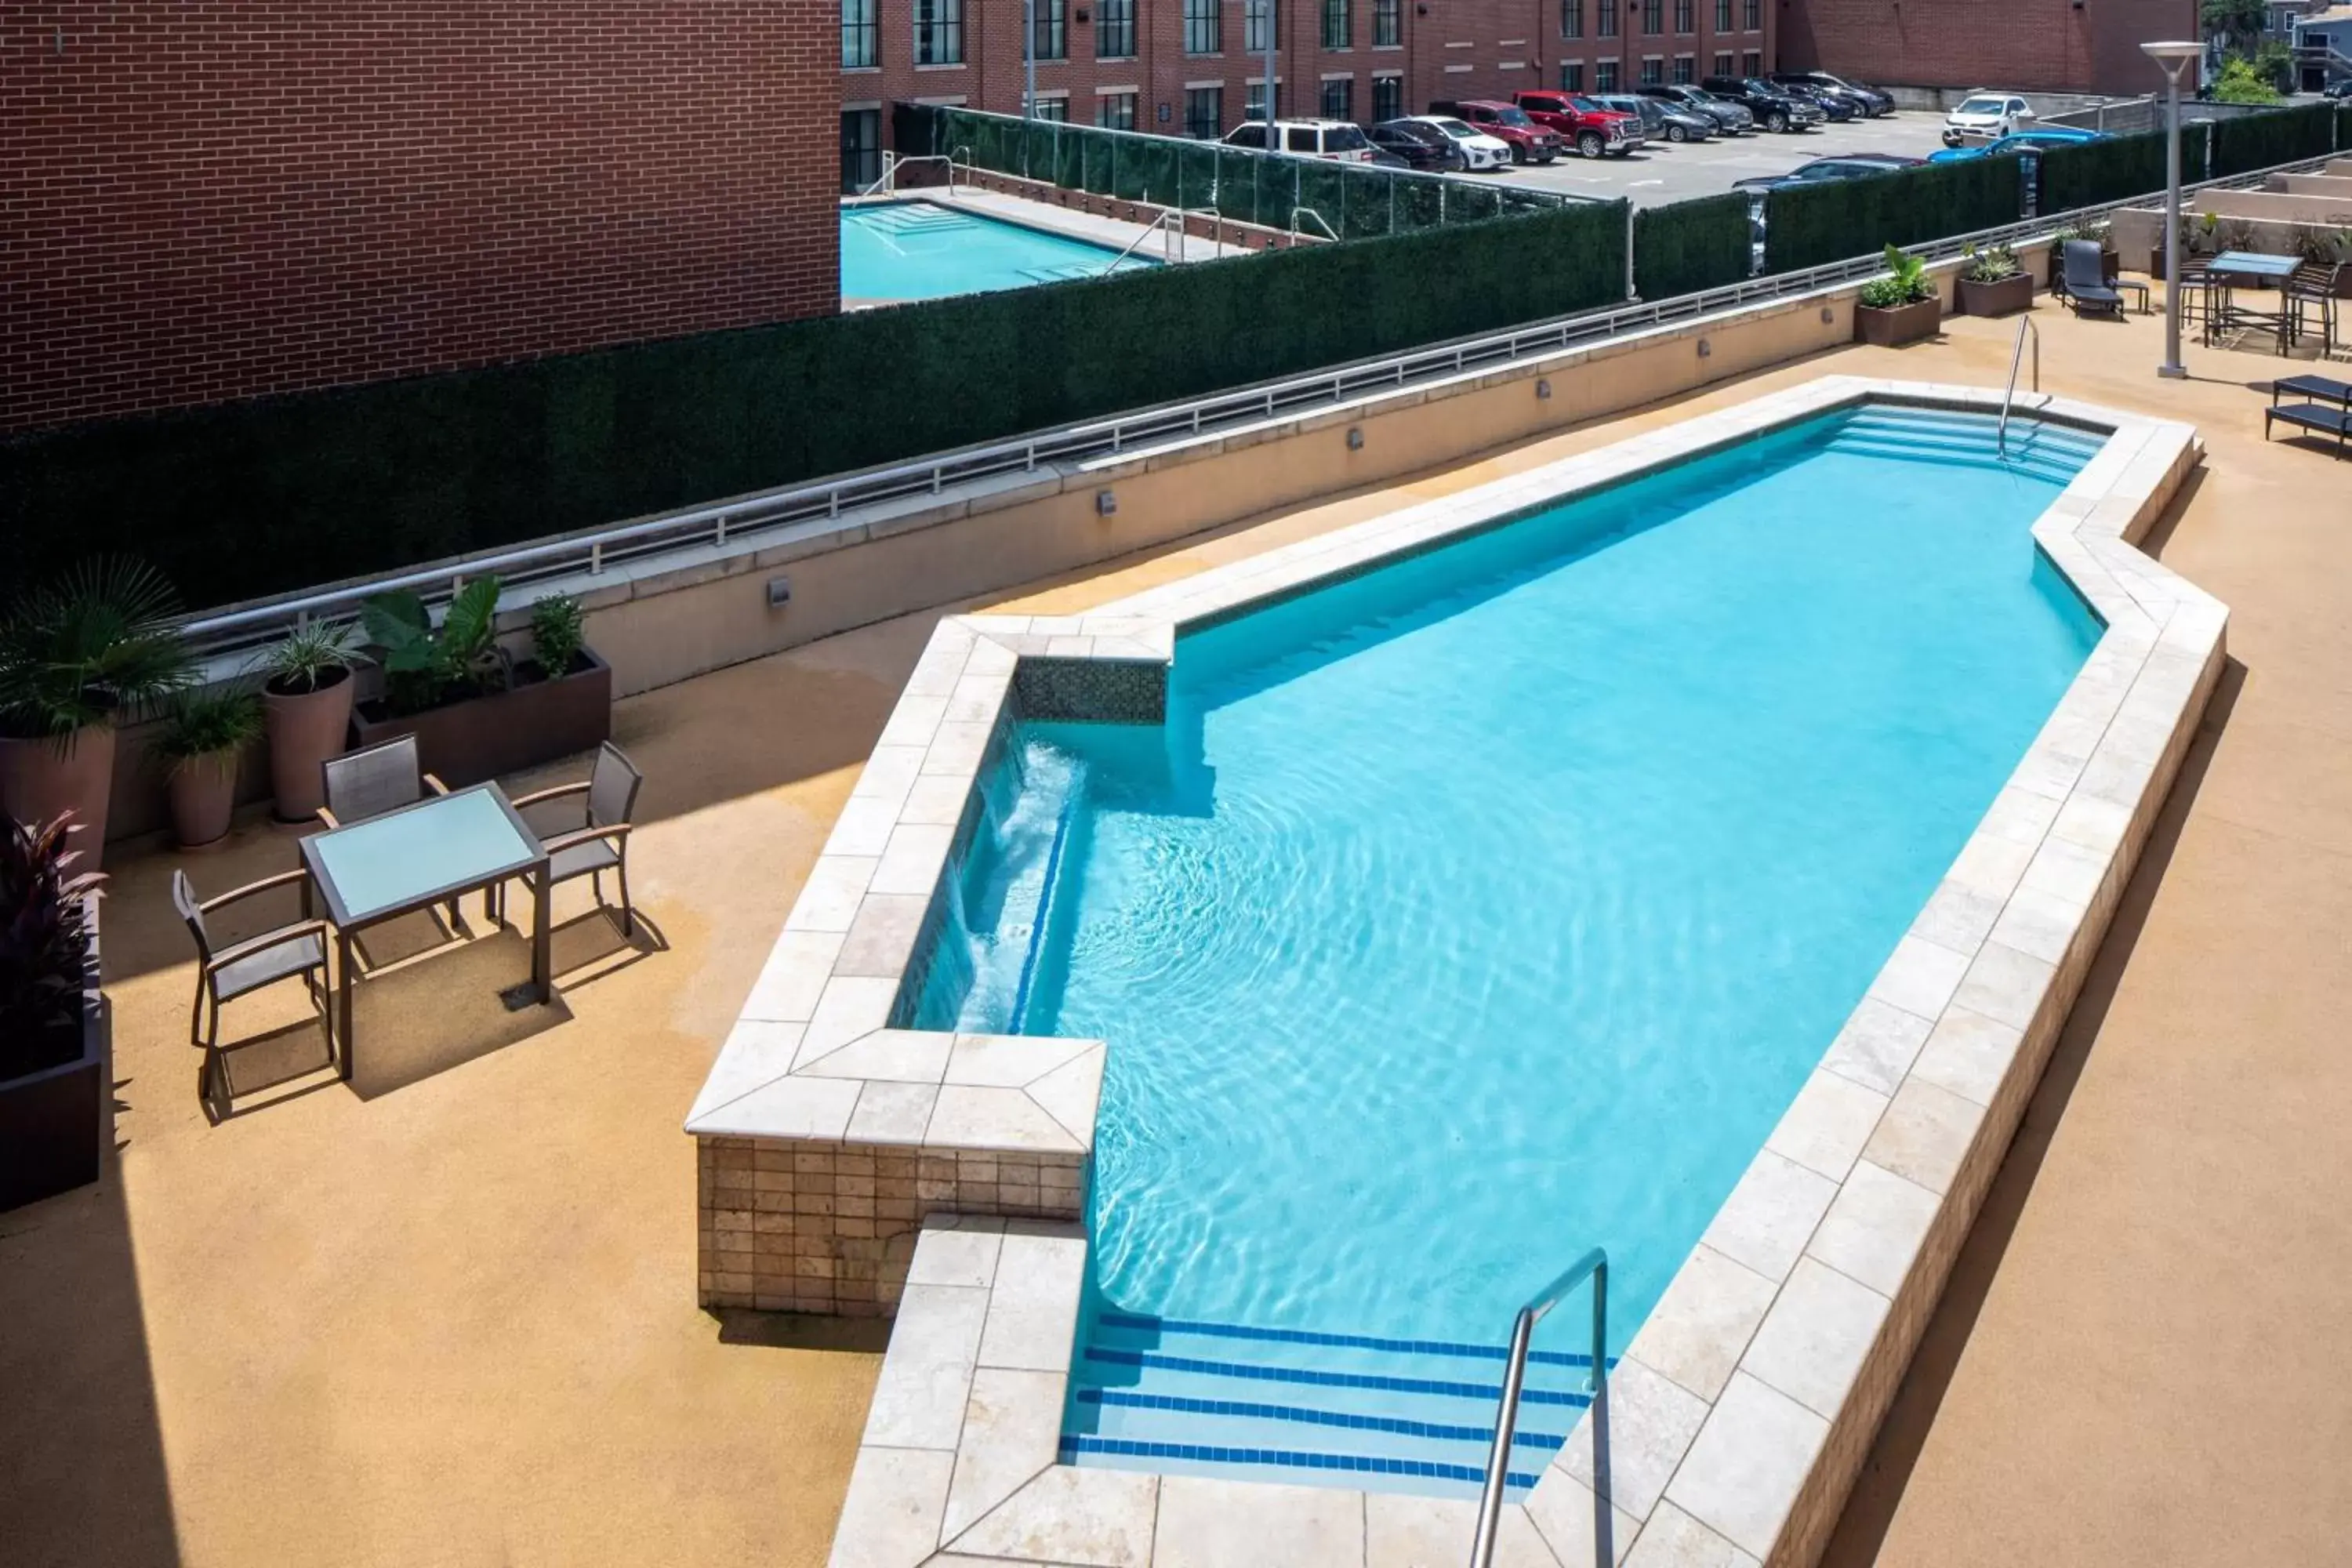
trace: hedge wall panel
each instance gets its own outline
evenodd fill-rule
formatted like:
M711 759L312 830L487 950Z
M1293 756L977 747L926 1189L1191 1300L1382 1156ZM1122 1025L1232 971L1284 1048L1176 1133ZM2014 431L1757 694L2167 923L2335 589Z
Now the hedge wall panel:
M2007 155L1920 166L1885 174L1775 190L1767 199L1766 271L1796 270L1874 254L1886 244L1910 245L2017 221L2022 206L2020 160Z
M1635 285L1643 300L1658 300L1746 280L1751 272L1752 252L1749 197L1738 192L1642 210L1635 215L1633 228Z
M2331 151L2336 105L2319 103L2221 120L2214 124L2212 142L2213 176L2223 177L2250 172L2284 163L2322 155Z

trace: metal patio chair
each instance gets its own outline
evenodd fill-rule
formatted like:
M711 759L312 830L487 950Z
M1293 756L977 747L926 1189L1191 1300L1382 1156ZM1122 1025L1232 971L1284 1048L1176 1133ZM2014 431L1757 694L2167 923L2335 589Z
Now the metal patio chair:
M607 869L615 874L620 898L620 928L625 937L635 939L635 924L626 872L627 837L644 775L617 746L608 741L601 744L588 779L537 791L512 801L517 810L576 795L583 796L582 826L543 838L550 858L550 886L589 875L600 910L607 910L601 878Z
M223 1004L286 979L300 977L320 1018L332 1062L337 1049L328 982L328 921L307 917L218 949L214 944L206 918L215 911L268 889L307 882L308 871L299 869L278 874L207 900L198 900L185 872L173 870L172 900L194 939L200 959L198 984L191 1019L191 1043L207 1053L199 1082L214 1081L224 1103L231 1097L219 1037Z
M417 742L413 733L328 759L321 764L324 804L317 809L318 817L330 830L359 823L425 799L427 795L446 795L450 791L436 776L421 769ZM459 918L458 902L453 899L445 907L452 929Z
M2299 339L2315 327L2320 340L2319 353L2323 359L2331 354L2338 341L2339 319L2339 282L2347 270L2346 263L2328 264L2305 262L2284 282L2286 307L2292 318L2294 337Z

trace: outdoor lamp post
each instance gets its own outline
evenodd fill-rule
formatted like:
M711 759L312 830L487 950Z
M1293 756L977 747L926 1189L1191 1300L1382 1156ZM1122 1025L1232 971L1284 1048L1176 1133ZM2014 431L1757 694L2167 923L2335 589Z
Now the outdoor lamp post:
M2174 380L2187 377L2180 355L2181 303L2179 288L2180 237L2181 166L2180 143L2180 77L2184 66L2204 54L2204 45L2194 41L2144 42L2140 47L2164 68L2168 78L2167 129L2168 171L2165 243L2166 329L2165 360L2158 374Z
M1035 101L1035 30L1034 0L1024 0L1024 89L1023 102L1023 116L1024 120L1034 118Z

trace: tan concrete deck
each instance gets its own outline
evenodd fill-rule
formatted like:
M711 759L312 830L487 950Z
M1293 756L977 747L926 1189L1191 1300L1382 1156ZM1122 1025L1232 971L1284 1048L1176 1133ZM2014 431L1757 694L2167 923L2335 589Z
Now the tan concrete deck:
M421 959L362 990L358 1090L317 1074L318 1036L297 1026L237 1058L238 1116L207 1121L184 1029L193 956L163 893L175 863L209 893L291 864L291 831L251 822L217 855L116 854L106 959L117 1012L121 1160L100 1185L0 1219L0 1559L30 1563L821 1563L875 1376L875 1341L822 1325L710 1318L694 1309L693 1151L678 1122L929 628L928 615L870 628L623 702L615 732L649 774L635 854L640 899L660 933L637 952L591 919L560 936L561 1007L507 1016L493 995L526 962L511 933ZM2336 1342L2352 1268L2347 1012L2352 971L2352 465L2259 439L2266 355L2189 351L2198 381L2158 384L2157 323L2081 324L2042 310L2046 386L2199 424L2212 458L2153 542L2169 563L2231 605L2234 668L1834 1546L1834 1563L2336 1563L2351 1521L2352 1373ZM1382 491L1347 497L998 602L1041 612L1074 609L1827 370L1997 383L2009 353L2002 324L1959 321L1941 346L1843 352ZM230 1012L234 1030L298 1017L292 997Z

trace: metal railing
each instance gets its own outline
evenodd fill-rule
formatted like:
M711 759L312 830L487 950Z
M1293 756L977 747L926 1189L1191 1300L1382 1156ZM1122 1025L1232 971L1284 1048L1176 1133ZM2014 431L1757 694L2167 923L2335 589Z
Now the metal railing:
M859 200L879 193L887 195L897 195L897 180L899 170L912 165L934 163L943 164L948 172L946 189L952 195L955 187L956 151L967 154L962 164L969 175L972 168L969 148L956 148L948 154L929 154L903 157L889 150L884 152L883 172L879 177L856 194Z
M2005 456L2005 431L2011 414L2021 362L2030 334L2033 346L2032 369L2032 390L2039 394L2039 336L2038 328L2029 313L2021 318L1997 426L1997 456Z
M309 620L354 618L362 600L379 592L409 588L437 605L466 579L496 573L516 586L584 574L593 579L622 563L830 521L856 507L944 491L948 487L1063 463L1100 459L1288 414L1302 414L1473 371L1492 370L1618 337L1822 290L1877 274L1885 263L1875 253L1658 300L1638 300L1260 384L761 492L195 616L182 626L200 655L253 648ZM2061 224L2080 224L2162 198L2153 192L1907 247L1929 262L1957 258L1969 248L2043 240ZM2312 168L2341 154L2331 153L2183 187L2189 191L2258 185L2272 174Z
M1215 207L1161 208L1139 235L1100 270L1107 276L1157 233L1168 237L1162 251L1166 260L1173 264L1188 258L1189 221L1197 216L1211 220L1213 244L1222 245L1222 216Z
M1290 217L1289 228L1293 235L1303 235L1299 221L1302 216L1311 219L1328 239L1336 243L1339 238L1336 231L1317 209L1304 205L1294 205Z
M1606 1376L1606 1308L1608 1265L1605 1249L1596 1247L1588 1252L1517 1313L1481 1502L1469 1568L1488 1568L1494 1554L1531 1337L1536 1326L1573 1289L1590 1277L1592 1282L1591 1371L1588 1390L1599 1404Z

